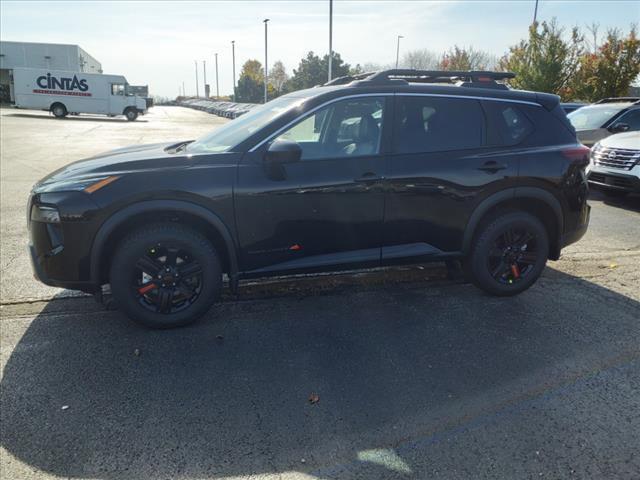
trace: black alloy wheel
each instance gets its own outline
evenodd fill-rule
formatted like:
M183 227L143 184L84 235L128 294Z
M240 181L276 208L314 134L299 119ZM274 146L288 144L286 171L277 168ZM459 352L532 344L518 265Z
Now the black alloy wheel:
M518 294L533 285L544 269L549 253L549 242L548 233L543 223L536 217L526 212L512 211L497 214L485 223L474 238L469 255L465 258L464 265L467 276L476 286L491 294L499 296L508 296Z
M144 255L139 258L135 265L132 281L132 287L135 291L142 306L154 312L169 314L177 312L187 308L196 301L201 291L202 283L202 268L199 262L193 258L192 254L176 245L158 243L149 247Z
M489 251L487 259L487 266L493 278L500 283L511 285L517 282L523 281L533 270L538 260L538 254L536 246L536 233L524 228L509 228L495 239L493 247Z
M133 232L119 243L113 257L110 276L111 290L119 308L132 319L150 328L169 328L187 325L205 314L220 297L222 286L222 271L217 252L209 240L199 232L180 224L172 223L163 223L143 226Z

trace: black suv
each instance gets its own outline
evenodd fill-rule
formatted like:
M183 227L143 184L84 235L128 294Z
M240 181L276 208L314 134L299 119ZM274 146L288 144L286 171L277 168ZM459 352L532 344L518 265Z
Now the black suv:
M195 141L127 147L68 165L37 183L29 200L30 251L37 277L46 284L97 293L108 283L119 307L136 321L157 328L184 325L203 315L220 296L224 273L233 292L242 278L461 258L467 276L480 288L494 295L514 295L533 285L549 259L557 259L563 247L582 238L589 221L585 171L590 151L579 143L555 95L511 90L497 81L514 77L509 73L393 70L336 79L326 85L279 97Z

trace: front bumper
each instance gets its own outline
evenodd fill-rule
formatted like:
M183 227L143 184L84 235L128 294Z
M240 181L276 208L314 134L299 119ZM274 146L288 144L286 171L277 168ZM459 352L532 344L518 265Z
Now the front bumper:
M51 286L93 293L98 288L91 282L90 271L90 250L93 237L95 221L92 221L96 207L86 194L77 192L35 194L29 201L28 216L29 244L28 248L35 278L45 284ZM60 222L50 223L30 219L30 212L34 205L51 206L56 207L60 214Z
M598 187L621 191L640 192L640 166L636 165L632 170L616 170L604 168L597 166L592 166L588 174L588 182Z

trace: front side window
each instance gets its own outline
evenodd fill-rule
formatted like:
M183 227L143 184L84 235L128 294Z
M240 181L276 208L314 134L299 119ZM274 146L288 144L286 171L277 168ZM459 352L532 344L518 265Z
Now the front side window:
M125 94L125 85L123 84L112 84L111 87L111 94L114 95L124 96Z
M640 109L636 109L628 112L621 116L618 120L614 122L614 125L620 123L629 125L629 131L636 131L640 130Z
M466 149L480 147L483 143L483 137L484 119L481 107L478 101L469 99L447 98L423 96L397 96L396 101L396 113L394 129L394 152L399 153L420 153Z
M363 97L354 99L347 99L335 102L320 109L300 121L279 136L275 140L286 140L298 142L302 150L302 160L325 159L358 156L374 155L379 153L384 109L384 97Z

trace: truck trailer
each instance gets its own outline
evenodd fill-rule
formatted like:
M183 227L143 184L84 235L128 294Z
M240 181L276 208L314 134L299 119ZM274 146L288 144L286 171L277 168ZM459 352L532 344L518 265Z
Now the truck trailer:
M107 74L48 70L49 69L14 68L11 73L11 95L15 107L20 108L50 111L55 117L63 118L70 114L86 113L113 116L124 115L130 122L148 110L145 99L128 92L128 84L124 76Z

